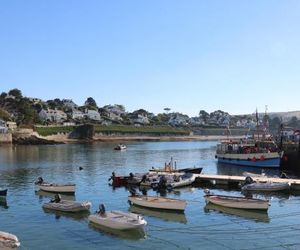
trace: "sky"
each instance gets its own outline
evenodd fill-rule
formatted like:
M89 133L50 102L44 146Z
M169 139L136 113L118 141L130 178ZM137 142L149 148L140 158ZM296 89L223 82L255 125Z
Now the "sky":
M57 98L70 98L81 106L88 97L93 97L99 106L110 104L123 104L129 112L142 108L154 113L161 113L166 106L173 111L195 116L203 109L209 112L220 109L231 114L240 114L253 113L257 107L262 113L267 105L270 112L289 111L300 110L299 98L300 94L300 1L294 0L213 0L209 1L199 0L110 0L53 0L43 1L0 0L0 92L6 92L13 88L19 88L24 96L37 97L46 100Z

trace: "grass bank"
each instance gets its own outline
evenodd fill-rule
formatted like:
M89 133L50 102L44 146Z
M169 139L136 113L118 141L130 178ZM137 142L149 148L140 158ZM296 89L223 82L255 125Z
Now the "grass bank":
M185 135L185 136L190 134L190 131L187 129L180 128L175 128L168 126L154 126L140 127L128 126L120 125L104 126L100 126L96 125L94 128L94 132L97 133L103 133L107 134L111 133L130 134L135 134L156 135Z
M69 133L73 131L77 127L75 126L57 126L53 127L36 127L35 130L37 131L39 135L44 136L54 135L60 133Z

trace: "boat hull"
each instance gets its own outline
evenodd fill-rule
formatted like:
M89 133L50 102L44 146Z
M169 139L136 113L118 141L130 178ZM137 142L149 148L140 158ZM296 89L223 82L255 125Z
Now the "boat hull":
M89 210L91 206L91 202L82 202L64 201L64 200L58 203L52 202L54 203L48 202L50 203L45 203L43 206L44 209L48 209L57 211L68 212L78 212L89 211Z
M280 161L281 159L278 153L273 153L269 155L255 154L216 154L216 158L218 159L218 162L233 165L247 166L254 167L275 168L279 168L280 166Z
M248 184L242 187L242 190L245 191L255 191L270 192L283 191L291 189L289 183L251 183L253 184Z
M15 235L8 233L0 231L0 249L4 250L9 249L14 249L20 246L20 243L18 239Z
M155 172L161 174L179 173L187 173L200 174L202 172L202 168L192 168L176 169L170 170L168 171L164 169L166 168L153 168L155 169L150 169L149 172Z
M266 200L253 199L249 199L241 197L222 196L218 195L204 195L206 202L209 202L216 205L232 208L242 209L261 210L268 210L269 204L270 203Z
M142 229L147 223L141 216L131 213L123 213L119 211L113 211L111 212L106 212L105 216L102 216L98 214L92 215L89 216L88 219L91 223L109 228L119 230L127 230L138 229Z
M187 204L186 201L182 200L172 199L159 197L151 196L129 196L128 199L129 202L134 205L144 207L155 209L160 209L174 211L179 211L183 212L185 209Z
M49 192L60 193L68 193L72 194L75 193L76 184L65 185L49 184L44 184L38 185L40 184L36 185L40 190Z

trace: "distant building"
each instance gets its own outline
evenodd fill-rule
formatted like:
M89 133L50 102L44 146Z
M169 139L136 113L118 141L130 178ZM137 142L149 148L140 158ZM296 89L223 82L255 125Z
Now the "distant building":
M77 120L81 120L85 118L85 113L79 110L75 109L73 109L71 113L71 115L72 119Z
M6 125L5 121L4 121L0 119L0 134L3 134L8 132L8 129Z
M101 117L99 112L95 110L86 110L85 114L86 118L87 118L94 121L100 121L101 119Z
M12 131L16 129L17 127L17 126L16 122L7 121L6 124L7 128Z
M139 114L138 113L137 118L133 119L133 121L135 124L139 124L146 125L150 124L150 122L147 116L141 115L143 114Z
M41 120L51 122L60 123L68 119L66 113L60 110L46 109L48 110L43 109L39 112L39 116Z

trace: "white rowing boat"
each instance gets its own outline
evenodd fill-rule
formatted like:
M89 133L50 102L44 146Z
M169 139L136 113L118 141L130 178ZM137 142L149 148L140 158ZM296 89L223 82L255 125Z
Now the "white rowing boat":
M17 237L18 236L16 236L12 234L0 231L0 249L3 250L13 249L16 248L20 246L20 243Z
M59 202L52 202L46 203L42 206L44 209L48 209L65 212L76 212L89 211L90 208L92 204L90 204L92 203L87 201L81 202L77 202L66 200L62 200Z
M72 194L75 193L75 189L76 185L74 184L69 183L65 184L60 184L44 182L43 178L42 177L38 177L37 181L35 183L36 187L43 191L59 193L68 193Z
M94 224L118 230L127 230L138 229L142 229L147 223L142 216L133 213L129 213L120 211L112 211L110 212L105 212L102 214L98 213L93 215L90 215L88 218L89 222L94 223Z
M161 197L153 196L128 196L128 201L132 204L139 206L150 208L160 209L180 211L184 211L187 204L185 200L174 199Z
M209 194L204 196L206 202L210 202L210 203L226 207L244 209L265 210L267 210L269 206L269 202L268 200L254 199L233 196L217 195Z
M263 183L257 182L259 183L254 182L254 183L244 185L242 188L243 191L257 191L272 192L289 190L290 188L290 186L288 182L280 183L275 183L269 182Z

